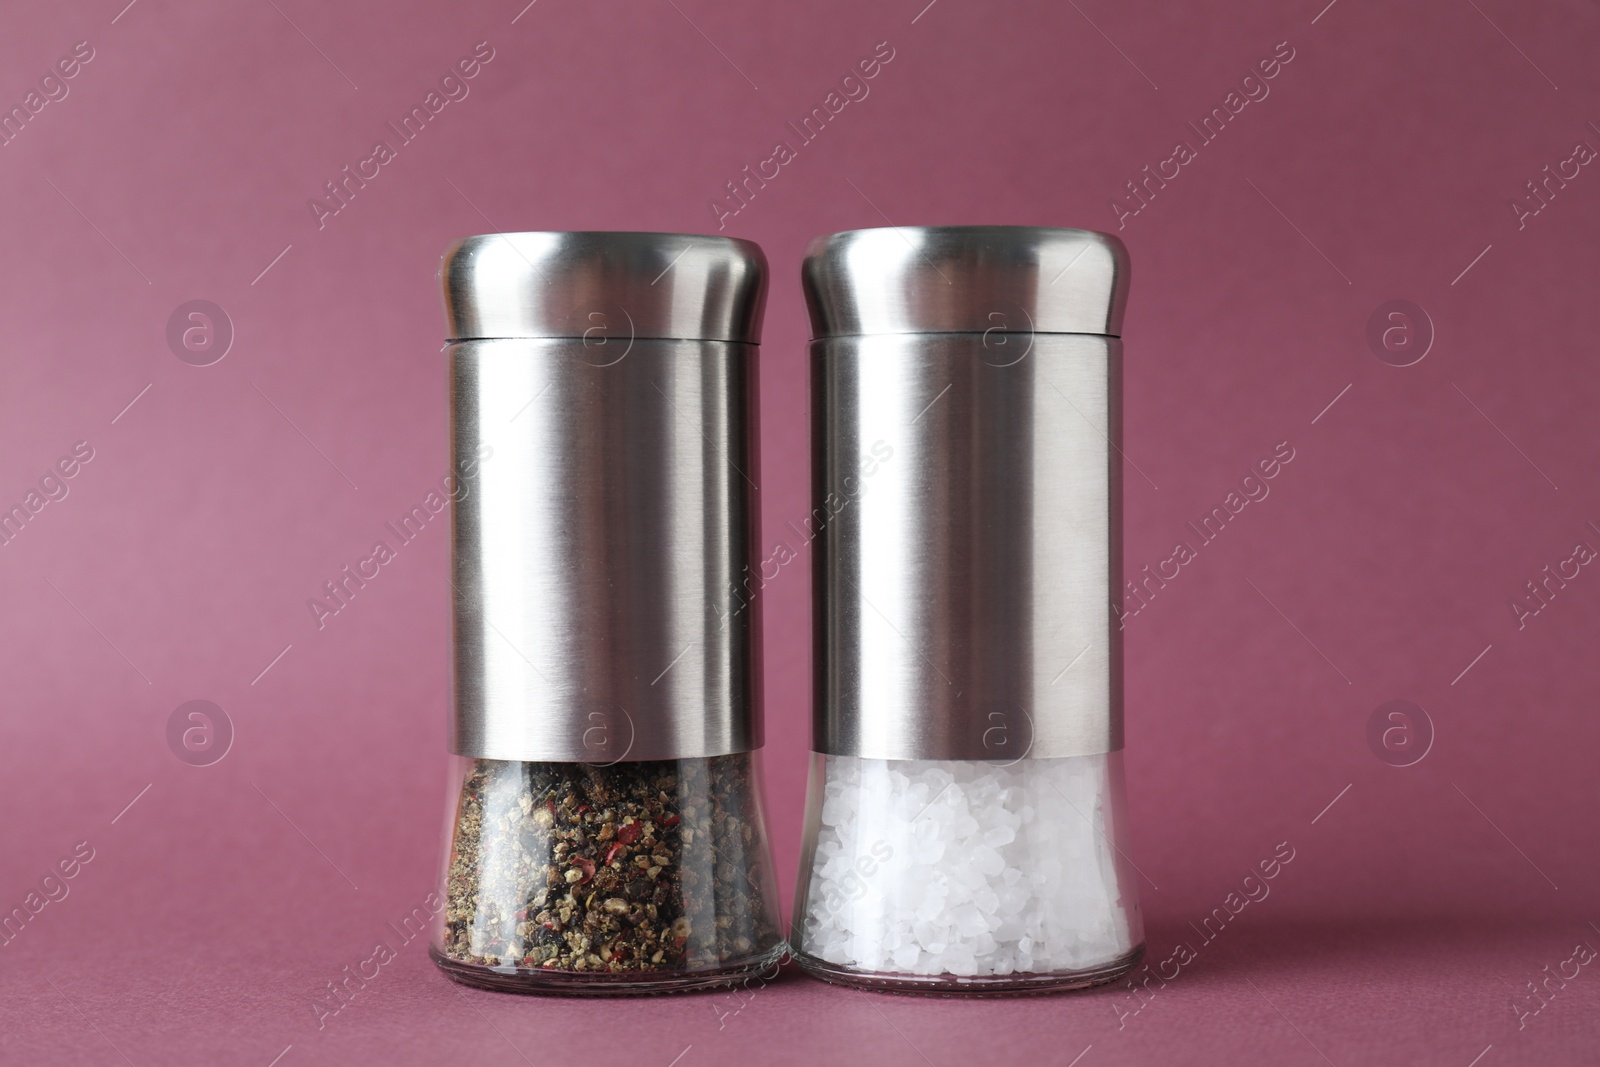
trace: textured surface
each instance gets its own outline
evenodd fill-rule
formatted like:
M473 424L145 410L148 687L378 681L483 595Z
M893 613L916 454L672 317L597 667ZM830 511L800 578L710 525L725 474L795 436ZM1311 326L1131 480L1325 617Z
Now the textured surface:
M916 975L996 976L1080 972L1107 967L1142 943L1133 870L1123 868L1129 883L1118 885L1117 834L1105 756L1029 758L1008 765L970 761L890 761L827 756L817 846L805 901L805 916L790 933L795 950L851 970Z
M0 505L19 504L83 440L94 453L39 489L40 509L0 551L2 904L16 907L83 840L95 850L0 954L0 1058L21 1064L436 1063L447 1057L534 1063L935 1062L1111 1063L1429 1064L1583 1063L1600 1037L1600 975L1569 961L1578 940L1600 947L1596 850L1600 581L1574 542L1600 547L1596 273L1600 177L1573 144L1600 145L1600 21L1586 2L1149 2L717 5L706 0L436 4L100 0L13 10L0 41L0 104L15 105L82 39L94 53L0 152L8 270L0 294ZM759 241L775 269L764 344L762 470L766 583L769 807L783 882L796 862L808 730L805 368L799 254L814 234L892 222L1109 226L1129 244L1134 275L1126 323L1126 560L1172 575L1128 621L1127 764L1133 841L1155 967L1187 938L1194 958L1134 1016L1126 989L1033 1001L943 1004L853 994L786 977L749 996L589 1005L457 992L391 927L433 891L445 800L446 528L436 514L406 541L387 531L448 475L437 258L452 239L489 228L718 230L709 202L749 166L775 176L720 209L726 233ZM192 699L223 708L235 734L223 762L195 767L169 751L168 718ZM1420 304L1436 335L1420 363L1392 367L1369 348L1368 321L1389 300ZM220 304L233 326L227 357L201 368L174 357L167 322L186 300ZM1369 746L1369 718L1394 699L1426 709L1432 746L1414 766L1388 764ZM495 52L411 142L389 131L481 40ZM1284 840L1297 858L1209 943L1195 929ZM319 1032L311 1002L384 940L397 955ZM307 603L382 540L392 556L319 626ZM1174 174L1120 229L1108 201L1148 167ZM364 188L314 214L306 201L370 159ZM1207 116L1263 86L1209 144L1187 127ZM1383 717L1375 750L1406 761L1406 725ZM1294 453L1260 489L1240 482L1283 441ZM855 95L812 141L785 126ZM1210 542L1190 529L1235 493L1236 514ZM1268 82L1240 83L1285 40L1295 53ZM1566 968L1537 1014L1525 984ZM887 40L872 80L840 84ZM1549 592L1511 607L1550 566ZM1545 203L1525 188L1550 167Z

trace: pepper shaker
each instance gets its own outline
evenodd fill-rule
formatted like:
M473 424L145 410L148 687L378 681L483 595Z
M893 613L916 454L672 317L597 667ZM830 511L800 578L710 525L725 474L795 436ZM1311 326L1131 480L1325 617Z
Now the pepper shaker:
M1120 329L1129 269L1126 250L1114 236L1082 230L999 227L863 229L813 240L802 276L812 324L813 504L821 526L814 548L814 736L803 851L791 941L798 963L826 981L883 990L936 993L1041 991L1107 982L1130 970L1143 952L1142 924L1125 848L1120 630L1111 605L1120 584Z
M753 243L712 236L596 232L489 234L459 240L443 257L453 461L453 779L440 920L430 954L447 975L466 984L514 991L595 994L657 992L730 984L773 964L783 950L759 788L761 730L759 606L748 578L757 543L757 345L765 292L766 260Z

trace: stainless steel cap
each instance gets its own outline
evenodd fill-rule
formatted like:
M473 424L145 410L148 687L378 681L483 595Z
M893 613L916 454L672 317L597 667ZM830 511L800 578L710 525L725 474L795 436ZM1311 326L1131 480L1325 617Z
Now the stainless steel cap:
M590 231L498 233L464 237L446 252L440 267L450 340L501 338L657 338L759 343L767 265L760 247L749 241L708 235Z
M766 268L755 245L710 236L581 233L468 237L445 257L444 282L454 340L447 347L452 433L453 752L475 758L585 763L702 758L752 750L761 744L759 554L757 548L757 345Z
M1129 268L1127 249L1115 236L1095 231L1031 227L962 226L958 227L905 227L856 230L815 238L807 247L802 275L815 338L905 333L1063 333L1120 336Z
M814 241L803 274L817 339L811 344L814 514L820 517L815 552L813 749L824 754L876 759L1012 761L1102 754L1122 747L1122 636L1112 606L1121 583L1120 326L1127 279L1127 257L1115 237L1084 231L1014 228L850 232Z

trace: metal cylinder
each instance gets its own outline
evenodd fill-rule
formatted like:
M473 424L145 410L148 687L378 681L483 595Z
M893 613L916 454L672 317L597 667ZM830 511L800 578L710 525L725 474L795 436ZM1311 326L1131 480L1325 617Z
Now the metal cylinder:
M453 516L453 752L474 758L559 762L689 759L749 751L760 746L759 609L749 577L757 545L757 348L766 277L765 257L754 243L709 236L616 233L521 233L474 236L456 243L443 259L455 489Z
M814 748L818 753L879 759L1002 760L1089 755L1122 747L1121 633L1111 605L1121 582L1120 327L1127 286L1128 255L1116 237L1083 230L999 227L943 227L855 230L814 240L808 249L802 275L812 322L813 497L821 528L815 544Z

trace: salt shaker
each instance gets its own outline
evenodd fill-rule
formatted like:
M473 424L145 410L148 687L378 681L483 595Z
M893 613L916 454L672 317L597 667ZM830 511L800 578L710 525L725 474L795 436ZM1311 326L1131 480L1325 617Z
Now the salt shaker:
M440 918L431 956L448 975L467 984L516 991L601 994L667 991L730 984L773 964L783 950L758 781L761 735L758 602L747 578L756 554L757 345L765 292L766 260L754 244L720 237L637 233L516 233L465 237L443 257L453 461L453 750L455 754Z
M814 540L814 748L792 942L798 963L824 980L868 988L931 993L1042 991L1110 981L1132 968L1143 951L1142 925L1125 843L1120 629L1111 606L1120 585L1120 329L1128 275L1127 253L1116 237L1084 230L997 227L863 229L813 240L802 275L811 318Z

